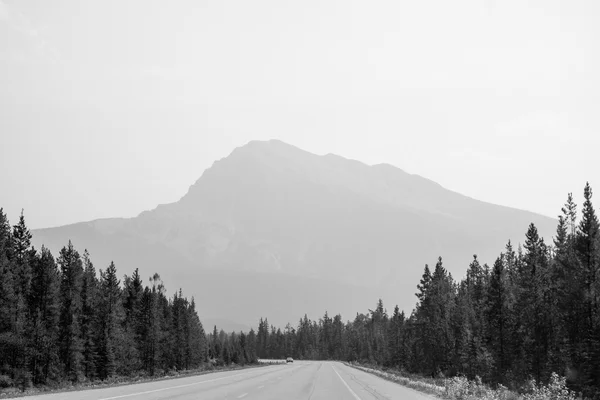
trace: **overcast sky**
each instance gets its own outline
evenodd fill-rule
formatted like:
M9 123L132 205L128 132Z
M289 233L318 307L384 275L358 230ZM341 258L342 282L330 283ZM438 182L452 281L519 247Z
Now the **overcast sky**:
M37 228L113 216L130 217L159 204L177 201L211 164L250 140L276 138L318 154L334 153L370 164L387 163L429 178L451 189L478 199L556 216L569 191L575 192L579 204L586 179L597 189L596 205L600 203L600 4L597 0L356 1L214 0L166 1L0 0L0 203L13 223L23 207L30 227Z

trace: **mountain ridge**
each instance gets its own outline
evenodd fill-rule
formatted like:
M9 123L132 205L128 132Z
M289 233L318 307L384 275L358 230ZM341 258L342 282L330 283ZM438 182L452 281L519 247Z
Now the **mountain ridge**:
M211 272L212 286L196 290L211 292L221 278L237 281L236 272L250 282L253 274L264 274L265 280L289 286L306 285L295 291L301 304L313 286L333 285L339 293L363 291L374 302L380 296L410 312L414 291L425 263L433 264L442 255L451 272L463 271L475 252L483 262L491 264L508 240L521 242L529 223L535 222L542 236L550 237L557 222L543 215L480 201L447 189L435 182L388 164L369 165L334 155L319 156L277 140L251 142L233 150L228 156L214 162L177 202L160 205L130 218L102 219L34 231L34 244L46 243L55 252L71 238L77 248L87 248L103 264L113 259L130 271L137 267L146 275L164 270L167 287L190 286L185 292L194 293L193 285ZM259 312L248 309L238 312L221 310L217 313L213 304L206 310L208 314L249 325L244 315ZM261 315L284 324L283 312L268 304L265 297ZM324 295L322 302L342 307L347 316L359 310L332 300ZM231 283L250 296L253 289ZM299 310L291 315L303 315L306 310Z

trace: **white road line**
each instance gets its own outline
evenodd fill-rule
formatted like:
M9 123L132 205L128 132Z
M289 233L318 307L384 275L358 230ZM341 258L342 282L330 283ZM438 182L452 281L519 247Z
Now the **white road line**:
M257 388L260 389L264 388L264 385L262 385Z
M353 396L355 399L360 400L361 400L359 396L355 393L345 381L333 366L332 364L332 368L336 374L349 391Z
M244 393L239 396L236 398L240 399L248 395L248 393Z
M243 373L237 374L215 379L181 385L164 388L141 392L111 397L100 399L98 400L111 400L129 397L137 396L145 394L153 393L167 390L191 386L218 381L238 376L245 375L249 374L250 372ZM253 372L255 371L250 371Z

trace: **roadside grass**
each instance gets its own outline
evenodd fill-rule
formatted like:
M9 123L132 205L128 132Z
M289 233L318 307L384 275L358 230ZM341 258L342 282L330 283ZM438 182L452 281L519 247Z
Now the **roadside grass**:
M259 359L258 362L260 364L272 365L281 364L287 364L287 361L284 359Z
M216 366L209 364L199 368L190 370L174 371L168 371L158 375L150 376L146 375L126 376L117 376L109 378L105 380L84 381L76 383L63 382L40 386L32 386L23 391L16 387L0 388L0 399L26 397L26 396L50 394L64 392L107 388L134 384L176 379L185 377L196 376L219 372L256 368L272 365L274 363L257 363L253 364L222 366Z
M441 397L443 396L445 390L445 386L440 386L438 380L431 378L422 377L418 379L410 375L410 377L400 373L400 371L384 371L380 369L370 367L366 367L359 364L350 362L345 364L359 370L375 375L382 378L419 391L425 393Z
M345 363L349 366L416 390L425 393L444 399L455 400L577 400L581 398L567 388L565 378L553 373L549 385L537 385L534 381L530 381L522 388L523 394L516 393L501 385L495 389L482 383L479 377L474 380L469 380L465 377L460 376L451 378L429 378L404 374L397 370L385 370L363 366L355 363Z

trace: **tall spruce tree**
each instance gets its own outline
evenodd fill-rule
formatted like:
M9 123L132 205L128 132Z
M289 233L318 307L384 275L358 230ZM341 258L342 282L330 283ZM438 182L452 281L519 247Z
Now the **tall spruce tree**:
M490 347L494 358L494 380L498 382L502 382L502 377L508 366L508 354L510 351L508 344L507 330L509 325L509 317L510 311L508 303L508 294L507 279L505 269L504 253L496 259L491 273L489 289L487 295L487 305L486 309L488 321L487 325L489 328L488 334Z
M581 272L583 280L582 290L584 295L583 314L583 335L582 340L584 357L582 359L583 384L587 386L600 386L600 377L597 372L600 365L600 281L598 276L600 269L599 222L592 203L592 190L588 182L584 189L584 200L581 220L578 227L576 241L576 249L581 268Z
M72 381L77 381L81 379L82 371L81 365L82 357L82 345L80 337L80 317L82 308L81 301L82 278L83 272L82 260L78 252L74 248L70 240L68 246L61 249L58 260L61 272L60 293L59 346L59 358L63 366L63 372L65 377Z
M29 382L29 375L28 371L29 355L27 349L30 338L31 326L27 308L27 301L29 293L31 278L31 260L35 253L31 246L31 240L32 236L26 225L24 216L22 210L18 224L13 226L12 241L13 249L12 254L14 258L12 260L14 300L11 311L13 320L12 328L13 338L13 346L11 354L11 363L17 374L22 386L28 386Z
M97 374L96 361L97 363L97 346L96 341L98 337L97 331L98 325L97 315L97 310L99 303L98 281L95 268L86 249L83 255L83 260L84 270L82 275L81 296L81 303L80 326L82 350L82 367L84 375L89 379L94 379Z
M32 273L31 285L28 300L31 332L30 353L30 367L34 384L45 384L58 379L59 370L58 359L58 348L57 344L59 315L59 272L53 256L48 249L42 246L40 253L32 259L31 267Z
M11 360L11 356L16 350L16 344L14 332L14 324L15 326L13 306L17 301L14 288L13 266L12 262L13 258L13 242L12 231L8 220L2 208L0 208L0 374L4 374L12 376L14 372Z
M113 376L116 373L119 366L119 360L122 341L121 321L123 317L121 298L120 282L117 277L115 264L111 262L108 268L104 271L100 270L100 274L99 333L97 341L97 351L98 355L97 368L99 377L103 379Z
M405 317L403 312L400 312L398 305L396 305L390 321L387 334L388 340L388 356L387 365L394 367L400 367L405 361L404 332L404 321Z

